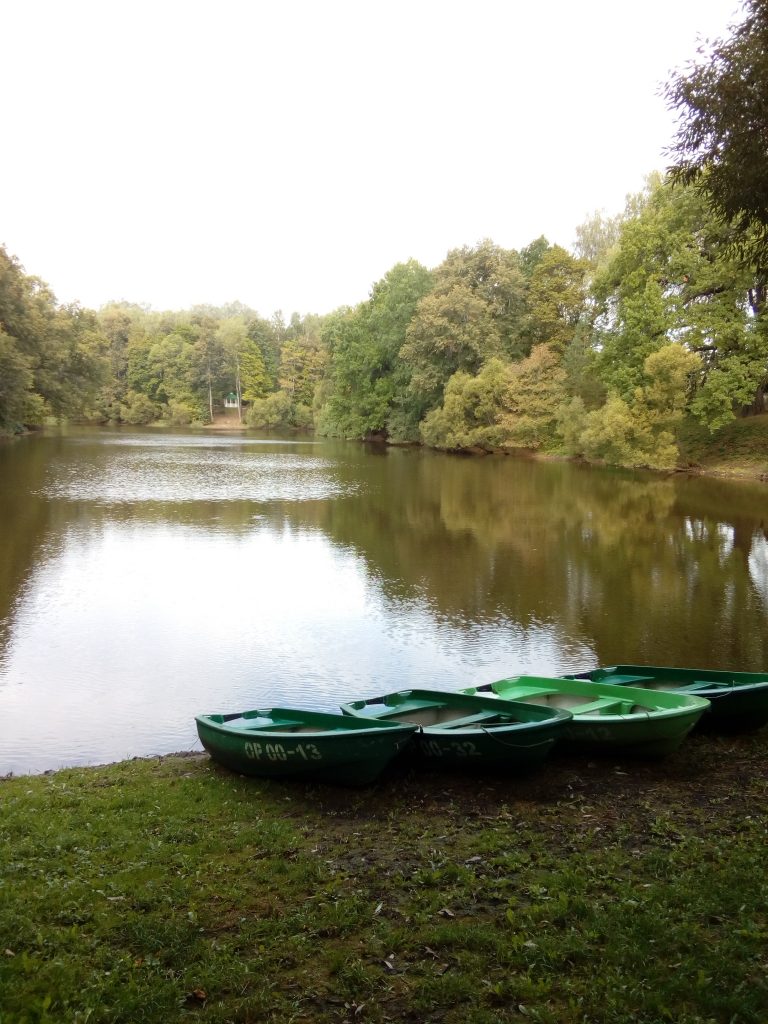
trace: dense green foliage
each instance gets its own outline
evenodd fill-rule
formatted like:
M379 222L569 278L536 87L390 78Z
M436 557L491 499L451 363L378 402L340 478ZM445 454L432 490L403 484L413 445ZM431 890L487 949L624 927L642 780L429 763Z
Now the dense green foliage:
M674 162L669 173L671 182L694 188L718 218L722 218L718 247L734 255L749 277L749 305L756 320L764 317L768 280L768 151L764 142L768 134L768 0L745 0L743 20L733 28L731 37L700 47L698 58L685 71L673 74L664 92L670 107L678 113L679 125L671 151ZM719 419L715 406L725 407L728 398L746 401L762 365L762 375L753 404L758 412L764 405L767 388L764 341L743 354L732 352L723 373L716 369L707 392L698 403L698 414L712 414ZM759 332L753 331L751 341L759 340Z
M715 431L744 411L761 412L768 371L768 338L757 276L732 254L727 227L694 188L675 188L654 177L643 194L630 198L624 216L607 220L596 214L579 232L579 259L540 238L520 252L503 250L489 242L451 252L432 275L430 288L414 302L410 322L400 325L400 348L383 338L369 311L376 300L338 314L329 326L330 372L320 403L319 428L349 436L381 433L395 440L416 440L447 449L524 447L584 455L617 464L668 468L677 462L676 432L684 419L694 417Z
M679 114L679 127L671 151L675 162L671 170L673 180L686 184L695 183L720 215L736 229L733 238L737 250L766 275L768 271L768 152L765 141L768 136L768 0L746 0L744 20L734 28L731 38L700 48L698 60L684 72L674 73L665 91L668 102Z
M320 406L318 425L327 432L350 437L362 437L388 431L394 434L399 432L392 422L406 423L410 417L418 425L419 414L411 409L407 399L408 369L399 356L419 301L432 290L432 274L415 261L397 265L373 287L370 299L354 309L344 309L326 318L323 333L330 361L326 385L319 396Z
M41 422L46 416L77 416L95 399L98 388L105 376L104 343L95 313L76 307L59 306L50 291L39 279L25 275L16 260L0 246L0 433L17 431L24 424Z
M320 338L320 317L294 317L287 326L278 312L269 322L238 302L225 307L198 306L187 312L155 312L129 303L109 304L97 312L58 305L53 295L41 281L26 275L16 260L0 248L0 433L9 433L53 419L74 418L105 423L145 424L160 421L181 425L208 423L223 413L228 397L232 415L241 420L245 409L250 423L311 426L314 391L325 370L326 352Z
M655 177L642 194L630 198L621 218L592 217L579 231L578 257L540 237L522 251L505 250L489 241L451 251L440 266L430 271L413 260L395 266L357 307L340 309L328 315L265 319L241 304L162 314L126 304L111 304L97 313L58 306L50 292L3 253L0 287L0 425L6 431L50 417L76 416L97 422L203 424L226 414L252 427L291 427L354 438L379 437L454 450L522 447L604 460L617 465L669 468L678 462L677 432L691 418L716 431L740 414L763 411L768 376L768 336L759 277L732 251L728 228L695 188L674 186Z

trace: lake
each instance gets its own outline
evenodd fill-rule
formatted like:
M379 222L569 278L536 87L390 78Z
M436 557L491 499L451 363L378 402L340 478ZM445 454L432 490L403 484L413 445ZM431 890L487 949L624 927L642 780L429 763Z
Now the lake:
M285 704L335 710L342 701L415 685L453 689L524 672L554 675L622 661L748 670L768 670L768 489L765 484L627 472L510 457L465 458L416 449L387 448L347 442L206 432L77 428L30 436L0 447L0 774L20 774L198 748L194 714Z

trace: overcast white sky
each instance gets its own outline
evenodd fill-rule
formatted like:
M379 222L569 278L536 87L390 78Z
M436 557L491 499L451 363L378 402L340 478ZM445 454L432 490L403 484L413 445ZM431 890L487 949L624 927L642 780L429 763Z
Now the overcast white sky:
M366 299L372 285L396 263L412 257L435 267L450 249L488 237L504 247L521 248L539 235L570 248L578 225L596 208L614 214L650 171L664 167L663 151L675 130L657 90L669 72L694 56L698 37L722 36L739 12L739 0L645 0L643 6L621 0L387 0L7 0L2 11L4 101L0 124L0 240L26 269L48 281L59 299L96 307L117 298L171 310L238 299L262 313L323 312Z

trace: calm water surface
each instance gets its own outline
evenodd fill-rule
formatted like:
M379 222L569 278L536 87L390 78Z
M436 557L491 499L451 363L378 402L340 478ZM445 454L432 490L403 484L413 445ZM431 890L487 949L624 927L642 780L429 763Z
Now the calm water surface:
M521 672L552 674L622 661L768 670L768 490L767 485L634 474L509 458L466 459L417 450L379 449L348 443L192 433L72 430L0 445L0 773L25 773L199 747L193 715L284 703L333 710L344 700L414 685L454 689Z

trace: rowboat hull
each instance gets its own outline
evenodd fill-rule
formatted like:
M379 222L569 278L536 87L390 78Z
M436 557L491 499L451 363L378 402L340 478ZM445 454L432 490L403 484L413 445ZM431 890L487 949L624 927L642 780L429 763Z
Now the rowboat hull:
M614 752L621 751L634 757L657 758L665 756L677 749L709 706L706 700L692 695L650 692L639 688L617 686L600 682L527 676L522 676L497 681L469 692L491 692L505 700L519 701L567 709L573 716L563 729L563 746L578 750Z
M409 723L418 728L413 747L421 762L432 767L480 771L522 773L535 768L548 756L570 719L570 715L560 710L513 704L490 697L422 690L407 690L343 705L343 713L357 719Z
M196 721L198 734L204 747L216 762L242 775L285 779L289 778L356 786L369 784L376 780L384 769L410 742L416 730L415 726L373 722L356 722L343 715L278 708L271 708L232 714L197 716Z
M571 677L659 691L692 694L710 700L710 706L700 723L710 729L732 732L756 730L768 723L768 674L630 665L618 665L598 669Z

